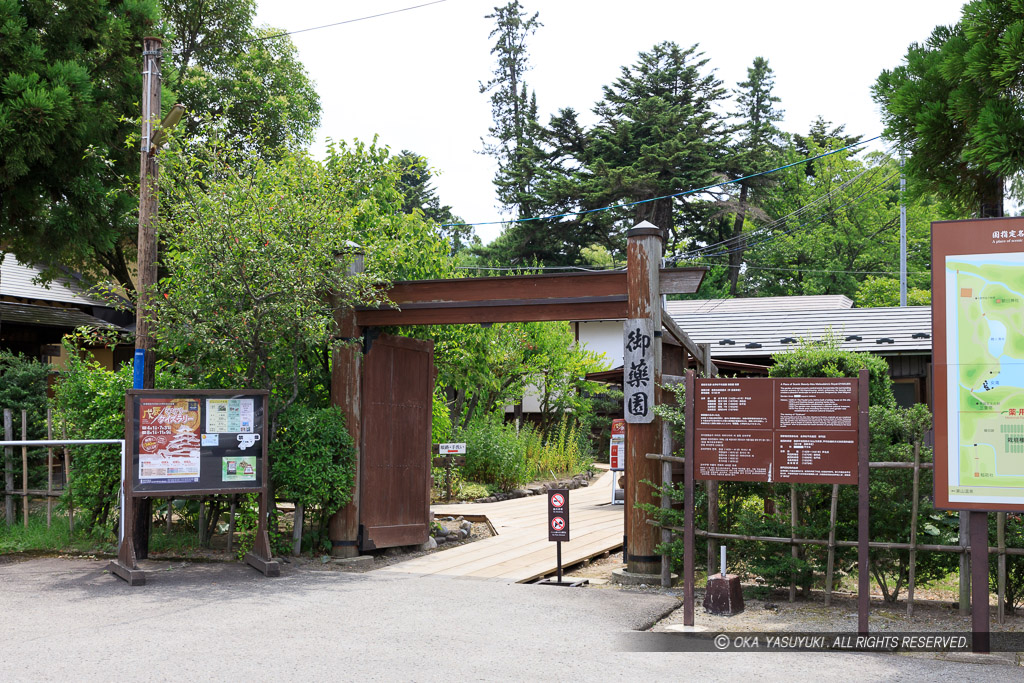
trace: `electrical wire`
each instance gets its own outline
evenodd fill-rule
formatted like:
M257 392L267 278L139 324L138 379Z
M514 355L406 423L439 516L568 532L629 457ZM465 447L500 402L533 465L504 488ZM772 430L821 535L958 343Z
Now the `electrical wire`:
M701 254L700 257L716 257L750 249L750 248L773 241L783 236L791 234L809 225L842 209L866 198L868 194L876 191L893 180L899 175L897 171L857 196L814 219L809 220L789 230L779 232L763 240L751 243L746 243L740 247L708 254ZM673 260L692 260L679 258Z
M874 270L847 270L823 269L775 267L744 264L744 268L771 271L797 272L839 274L865 274L869 275L874 274L899 275L900 271ZM908 271L907 275L931 275L931 271Z
M762 171L738 178L675 193L631 202L614 204L599 208L568 212L543 216L504 220L481 222L458 222L441 224L441 227L496 225L562 218L573 216L578 216L621 208L626 208L665 199L675 198L706 191L773 173L829 156L863 145L883 137L879 135L869 139L860 141L849 145L768 170Z
M785 223L789 220L811 210L817 205L825 201L830 197L844 190L866 173L875 169L866 168L858 174L826 193L788 214L746 233L732 237L685 252L677 257L682 258L693 258L718 246L740 241L770 230Z
M361 17L308 28L282 32L266 36L258 37L241 42L244 44L263 41L285 36L353 23L409 11L446 2L448 0L433 0L432 2L428 2L417 5L371 15Z

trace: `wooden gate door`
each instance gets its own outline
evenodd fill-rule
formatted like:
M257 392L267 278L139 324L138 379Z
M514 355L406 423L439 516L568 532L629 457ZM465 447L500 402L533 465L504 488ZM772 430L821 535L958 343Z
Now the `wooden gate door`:
M433 342L383 334L373 341L365 358L363 381L363 417L360 498L360 548L364 550L425 543L429 534L429 525L432 400L434 385Z

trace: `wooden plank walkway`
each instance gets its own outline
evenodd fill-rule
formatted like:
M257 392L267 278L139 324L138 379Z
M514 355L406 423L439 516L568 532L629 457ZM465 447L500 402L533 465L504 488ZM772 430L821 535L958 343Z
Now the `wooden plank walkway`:
M498 535L382 568L378 572L424 576L435 575L455 576L512 583L523 583L554 573L557 569L555 544L547 540L547 498L544 494L494 503L431 506L437 517L466 516L474 519L485 516ZM571 541L562 544L563 567L621 547L623 535L623 505L610 505L613 472L606 472L587 487L569 491Z

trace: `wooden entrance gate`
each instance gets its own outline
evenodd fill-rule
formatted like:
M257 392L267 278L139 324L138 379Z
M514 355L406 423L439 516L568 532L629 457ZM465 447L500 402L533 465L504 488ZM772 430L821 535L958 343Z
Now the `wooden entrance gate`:
M430 472L432 401L434 385L433 342L382 334L373 341L365 357L363 402L362 459L359 476L362 498L359 510L360 549L364 550L425 543L429 534Z

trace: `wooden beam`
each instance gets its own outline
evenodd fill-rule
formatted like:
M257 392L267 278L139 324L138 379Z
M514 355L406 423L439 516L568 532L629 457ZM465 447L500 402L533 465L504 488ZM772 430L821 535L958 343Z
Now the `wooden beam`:
M435 306L410 306L402 310L384 309L356 311L357 325L382 327L392 325L445 324L512 322L524 322L621 319L626 317L626 296L569 300L540 301L529 303L520 300L483 302L477 305L442 304Z
M717 376L717 369L714 363L711 359L709 353L705 353L706 349L692 341L692 340L674 320L668 312L662 309L662 325L674 338L678 340L693 357L700 360L704 368L704 374L707 376Z
M386 295L392 304L376 307L357 308L357 324L361 326L378 326L420 324L439 324L624 319L626 315L626 271L568 273L394 282ZM662 293L695 292L707 271L704 267L661 269L660 275L668 286Z
M696 293L707 271L707 267L690 267L688 268L663 268L659 270L660 293L664 295L671 294L683 294Z

